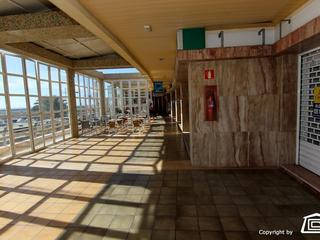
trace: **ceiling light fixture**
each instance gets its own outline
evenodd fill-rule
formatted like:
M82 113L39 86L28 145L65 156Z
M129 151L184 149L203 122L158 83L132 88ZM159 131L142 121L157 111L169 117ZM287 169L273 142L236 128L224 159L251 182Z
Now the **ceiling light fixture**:
M152 32L152 28L151 25L144 25L144 31L147 32Z

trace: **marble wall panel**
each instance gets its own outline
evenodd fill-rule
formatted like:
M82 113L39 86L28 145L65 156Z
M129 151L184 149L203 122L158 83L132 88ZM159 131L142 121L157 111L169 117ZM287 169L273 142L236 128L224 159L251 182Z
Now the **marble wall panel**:
M279 131L279 123L280 119L279 110L279 101L280 99L278 95L259 95L255 96L248 96L248 131Z
M243 74L248 72L248 65L247 61L235 60L231 60L227 61L217 61L215 69L216 69L217 80L219 88L219 96L243 96L247 95L248 80L247 76Z
M278 82L274 72L275 62L272 58L256 58L252 59L248 59L247 64L248 62L248 95L251 96L266 94L277 94L278 88L279 83Z
M296 107L296 70L287 69L287 67L296 67L296 58L292 57L282 57L278 59L273 57L265 58L222 60L206 62L191 62L189 66L189 93L191 137L192 147L191 157L193 165L219 168L228 167L266 167L275 166L292 161L294 155ZM205 85L217 85L219 98L218 122L204 122L204 102L203 97ZM204 80L204 69L215 69L216 76L214 81Z
M272 45L267 45L263 46L259 45L260 46L244 46L236 47L214 48L210 48L198 50L179 50L177 53L177 61L200 60L210 60L229 59L242 58L265 57L272 56L273 52L273 48Z
M275 58L276 64L276 77L278 80L280 84L281 92L283 93L287 93L296 94L297 90L298 68L298 56L295 54L289 54L291 55L287 55L279 56Z
M261 167L274 166L278 166L278 132L249 132L249 165L253 167Z
M297 94L288 94L286 93L281 96L282 99L280 105L280 114L281 118L280 125L280 131L284 131L287 132L291 131L295 132L296 131L297 121Z
M279 132L278 134L279 154L279 165L283 165L294 164L296 160L296 136L296 132L295 131L291 131L289 132Z
M247 133L243 133L237 132L238 133L230 132L226 132L222 133L220 132L216 134L217 144L217 148L216 159L210 159L211 165L218 168L227 167L248 167L248 137Z
M307 41L311 38L315 36L320 34L320 16L316 18L315 18L286 36L278 41L274 44L274 53L277 54L290 50L294 48L298 49L300 48L298 45L302 44Z
M248 107L247 96L219 96L219 109L217 125L216 131L223 132L242 132L247 131L248 126L247 125L248 121L247 120Z

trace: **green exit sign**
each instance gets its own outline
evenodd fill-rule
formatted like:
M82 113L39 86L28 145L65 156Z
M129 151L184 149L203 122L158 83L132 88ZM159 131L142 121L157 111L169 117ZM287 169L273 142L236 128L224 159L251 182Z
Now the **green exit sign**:
M183 38L183 48L184 50L203 49L205 48L205 28L190 28L188 29L184 29L182 30Z

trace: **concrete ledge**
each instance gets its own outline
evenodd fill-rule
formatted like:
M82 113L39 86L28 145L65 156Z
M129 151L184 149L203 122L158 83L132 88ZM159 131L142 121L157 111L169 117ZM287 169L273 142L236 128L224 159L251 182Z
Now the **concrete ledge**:
M284 171L296 179L296 180L305 185L319 196L320 196L320 176L317 175L306 169L301 166L297 165L286 165L282 166L282 168Z

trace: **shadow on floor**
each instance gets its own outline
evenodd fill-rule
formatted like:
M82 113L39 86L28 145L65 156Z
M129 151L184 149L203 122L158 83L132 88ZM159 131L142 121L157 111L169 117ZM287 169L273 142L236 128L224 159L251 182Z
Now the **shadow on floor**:
M293 231L294 236L280 236L284 239L304 239L300 232L303 216L320 211L320 201L299 184L278 170L198 170L192 169L186 155L182 138L176 126L160 120L146 127L142 133L107 136L101 134L97 136L74 139L54 146L37 153L13 160L0 167L0 239L157 239L176 239L180 240L191 239L271 239L270 236L259 236L257 231L281 229ZM308 239L317 239L310 235Z

